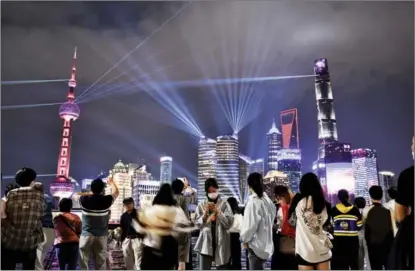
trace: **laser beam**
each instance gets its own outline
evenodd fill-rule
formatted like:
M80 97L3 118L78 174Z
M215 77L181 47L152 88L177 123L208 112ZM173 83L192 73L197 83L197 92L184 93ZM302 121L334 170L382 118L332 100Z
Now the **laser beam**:
M52 174L37 174L37 177L47 177L56 176L56 173ZM2 179L14 179L15 177L15 175L6 175L2 176Z
M38 107L53 106L57 105L61 105L63 103L38 103L40 104L35 104L17 105L9 105L1 106L1 110L5 110L20 109L33 108Z
M104 77L113 70L133 53L149 40L149 39L157 33L166 25L176 17L187 7L190 2L186 2L182 7L167 20L152 32L145 38L135 47L116 63L108 70L97 79L94 83L78 96L79 100L83 95L85 93L94 86Z
M54 79L50 80L26 80L8 81L1 81L1 85L12 85L29 84L46 83L61 82L65 82L70 81L67 79Z

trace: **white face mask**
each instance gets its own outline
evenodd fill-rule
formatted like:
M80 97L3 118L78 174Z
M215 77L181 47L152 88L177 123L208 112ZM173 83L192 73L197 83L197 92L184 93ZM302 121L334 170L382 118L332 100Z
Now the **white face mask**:
M208 195L207 195L210 199L215 200L218 198L218 193L216 192L212 192L214 193L208 193Z

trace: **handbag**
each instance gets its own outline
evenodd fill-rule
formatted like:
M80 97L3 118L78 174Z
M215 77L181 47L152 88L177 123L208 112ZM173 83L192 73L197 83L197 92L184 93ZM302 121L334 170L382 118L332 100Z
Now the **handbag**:
M295 253L295 238L286 236L280 236L279 241L279 247L280 253L288 255L294 255Z

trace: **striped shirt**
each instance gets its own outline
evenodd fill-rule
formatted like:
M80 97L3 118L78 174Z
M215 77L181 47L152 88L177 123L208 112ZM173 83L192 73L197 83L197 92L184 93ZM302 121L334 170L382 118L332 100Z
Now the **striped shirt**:
M107 236L108 232L109 210L115 199L113 195L90 195L86 196L81 196L79 199L79 203L81 207L82 211L82 236Z

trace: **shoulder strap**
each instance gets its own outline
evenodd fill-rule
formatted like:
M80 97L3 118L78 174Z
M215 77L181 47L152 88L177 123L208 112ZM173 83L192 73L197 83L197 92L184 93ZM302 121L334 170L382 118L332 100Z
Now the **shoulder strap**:
M71 231L73 231L79 238L79 235L73 227L71 226L63 215L59 215L60 218Z

